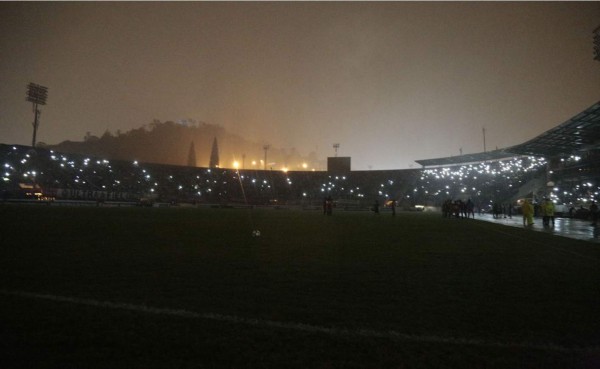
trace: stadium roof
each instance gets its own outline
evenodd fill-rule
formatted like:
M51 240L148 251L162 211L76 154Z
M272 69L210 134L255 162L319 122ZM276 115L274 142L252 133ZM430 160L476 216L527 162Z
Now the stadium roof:
M451 165L502 159L518 155L525 155L551 157L562 155L569 155L591 150L600 149L600 101L565 122L524 143L507 148L488 152L435 159L415 160L422 166L432 166Z
M430 166L440 166L461 164L488 161L493 161L515 156L515 154L509 153L502 149L498 150L494 150L494 151L471 154L441 158L430 159L416 160L416 162L425 167Z
M574 117L556 127L545 132L533 139L522 144L508 148L505 150L518 154L550 157L560 155L566 155L600 148L600 101Z

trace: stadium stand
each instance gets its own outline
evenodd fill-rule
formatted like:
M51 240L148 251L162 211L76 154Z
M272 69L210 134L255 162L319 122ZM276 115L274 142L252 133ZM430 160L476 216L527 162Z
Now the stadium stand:
M423 167L444 166L468 163L481 163L493 161L503 162L512 156L516 159L528 157L547 162L544 170L540 169L536 175L530 176L529 181L525 183L521 182L520 190L511 197L503 200L513 201L518 198L529 197L536 202L545 197L549 197L557 204L575 209L583 209L593 201L597 201L600 181L600 101L565 122L524 143L503 149L489 152L445 158L417 160Z
M2 172L0 187L3 200L24 199L55 201L86 201L143 205L162 204L210 204L222 206L257 205L320 207L324 197L331 196L341 209L368 209L376 199L383 204L394 198L400 208L413 209L428 206L438 207L448 199L471 199L482 211L489 211L493 202L513 203L522 198L530 198L537 201L549 196L559 205L575 209L585 209L590 202L598 199L600 172L600 102L564 123L523 144L490 152L446 158L418 160L423 169L367 171L352 171L344 175L336 175L327 172L242 170L177 166L104 159L16 145L0 145Z

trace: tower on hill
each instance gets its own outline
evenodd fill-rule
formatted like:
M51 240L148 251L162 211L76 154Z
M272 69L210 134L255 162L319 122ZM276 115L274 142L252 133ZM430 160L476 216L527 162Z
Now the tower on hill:
M190 145L189 151L188 154L187 166L194 167L196 167L196 155L195 148L193 140Z
M219 156L217 138L215 137L213 142L210 159L209 163L209 167L211 168L215 168L219 167Z

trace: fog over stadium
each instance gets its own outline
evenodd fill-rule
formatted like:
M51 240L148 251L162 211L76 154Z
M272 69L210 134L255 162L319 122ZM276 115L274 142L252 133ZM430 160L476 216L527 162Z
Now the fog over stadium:
M25 101L25 87L30 81L49 87L48 105L43 108L38 139L51 145L66 140L80 141L87 132L126 131L154 121L190 119L215 124L247 139L281 148L294 148L305 155L314 151L322 158L334 155L333 143L340 143L339 156L352 156L352 169L402 169L417 165L414 160L483 152L482 127L486 132L487 150L520 144L559 124L598 101L600 94L600 69L593 59L592 34L600 19L600 2L547 2L523 3L469 2L465 3L413 2L309 2L230 2L136 3L1 2L0 15L0 143L25 145L31 142L32 105Z

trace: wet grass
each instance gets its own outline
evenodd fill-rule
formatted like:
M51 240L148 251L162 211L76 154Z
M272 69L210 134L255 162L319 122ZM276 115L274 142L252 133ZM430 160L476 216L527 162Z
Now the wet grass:
M109 309L14 296L0 296L0 348L8 354L4 367L114 368L257 367L328 368L332 367L483 368L593 368L600 358L598 350L578 351L600 346L600 268L600 252L594 244L474 220L444 219L437 215L414 213L385 214L337 212L329 218L317 212L275 210L143 208L90 208L0 205L2 225L0 256L0 289L150 306L353 330L393 331L423 337L449 338L449 342L418 342L412 339L332 335ZM452 343L453 338L505 344L515 343L514 348ZM557 346L566 350L534 349L533 346ZM261 238L250 237L252 229L261 229Z

